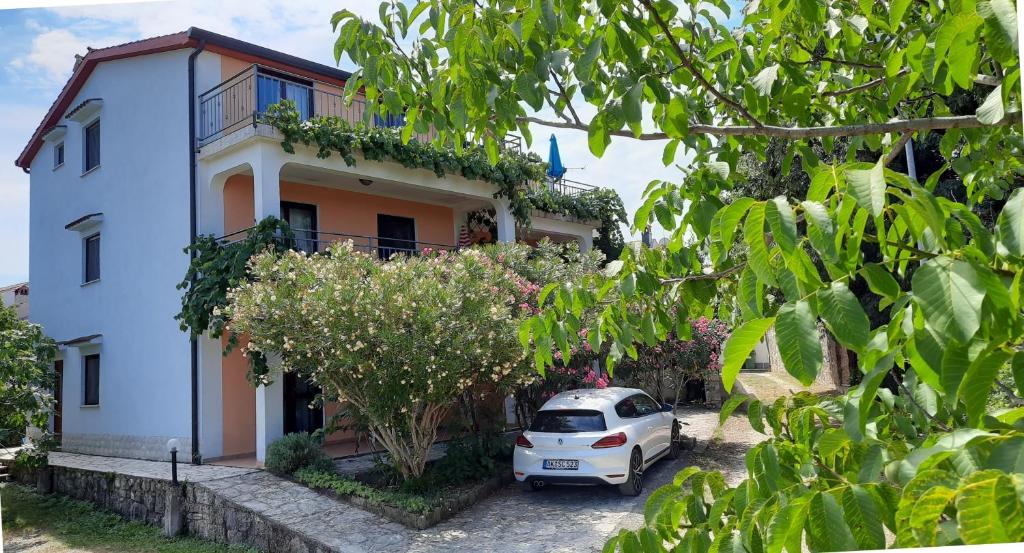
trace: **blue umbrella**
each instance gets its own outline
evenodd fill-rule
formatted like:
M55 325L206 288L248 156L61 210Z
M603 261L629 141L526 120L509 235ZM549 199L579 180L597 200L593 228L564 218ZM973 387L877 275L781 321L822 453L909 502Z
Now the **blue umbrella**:
M567 170L562 164L562 163L556 138L553 133L550 138L549 165L547 172L547 175L553 179L560 179L563 177Z

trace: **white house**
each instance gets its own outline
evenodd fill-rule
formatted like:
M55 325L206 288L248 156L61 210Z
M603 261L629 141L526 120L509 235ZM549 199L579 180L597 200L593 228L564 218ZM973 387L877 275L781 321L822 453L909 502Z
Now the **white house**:
M0 304L9 307L13 307L17 315L21 319L27 319L29 311L29 282L22 282L0 287Z
M165 443L176 437L196 460L255 455L261 461L267 444L286 432L322 426L325 414L306 407L315 390L294 378L278 378L272 386L255 389L245 380L246 364L238 352L222 358L222 343L205 338L193 344L174 319L182 295L175 285L183 278L190 258L182 251L197 234L226 235L250 227L269 214L287 219L318 248L326 241L351 239L366 248L413 249L454 245L469 212L494 208L499 241L533 240L542 235L590 248L596 223L536 214L531 229L518 229L505 203L492 197L496 188L487 182L405 168L397 163L362 160L350 168L340 158L318 159L312 149L299 147L294 155L283 152L277 131L259 121L260 111L282 98L296 99L306 115L332 114L354 121L360 118L366 102L343 103L339 94L349 73L194 27L182 32L91 51L77 62L72 75L15 163L30 174L30 273L33 296L30 318L59 342L62 403L58 431L65 451L155 459L166 458Z

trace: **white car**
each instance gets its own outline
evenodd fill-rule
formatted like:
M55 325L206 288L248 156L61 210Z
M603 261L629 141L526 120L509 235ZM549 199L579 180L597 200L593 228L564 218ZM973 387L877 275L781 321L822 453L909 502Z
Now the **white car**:
M548 400L537 413L529 429L523 432L516 440L513 462L514 477L527 489L536 490L548 484L616 484L622 494L638 496L643 490L643 471L661 457L679 458L681 450L680 424L669 405L659 404L642 390L626 388L577 389L561 393Z

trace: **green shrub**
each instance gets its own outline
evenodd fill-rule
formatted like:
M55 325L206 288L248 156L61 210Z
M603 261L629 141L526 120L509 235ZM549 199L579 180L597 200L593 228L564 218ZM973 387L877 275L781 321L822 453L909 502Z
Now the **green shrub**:
M334 466L332 461L323 450L321 442L306 432L288 434L274 442L268 447L265 465L266 470L277 475L290 475L303 468L310 468L323 471L334 471Z
M435 462L427 472L433 472L442 483L458 483L489 478L495 475L507 464L511 462L513 447L513 443L498 434L483 434L479 435L470 435L453 439L448 444L445 456Z
M298 481L313 489L330 490L340 495L361 497L375 504L392 506L412 513L423 514L428 513L441 505L441 498L435 494L425 496L407 492L379 489L353 479L341 476L329 470L324 470L313 467L307 467L296 471L294 475Z

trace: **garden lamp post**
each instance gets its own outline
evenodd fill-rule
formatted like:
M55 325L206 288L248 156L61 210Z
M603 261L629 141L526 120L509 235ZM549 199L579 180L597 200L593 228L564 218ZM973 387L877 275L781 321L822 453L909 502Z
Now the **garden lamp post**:
M177 454L180 443L179 440L171 438L167 443L167 448L171 457L171 464L172 484L178 484L177 471Z

